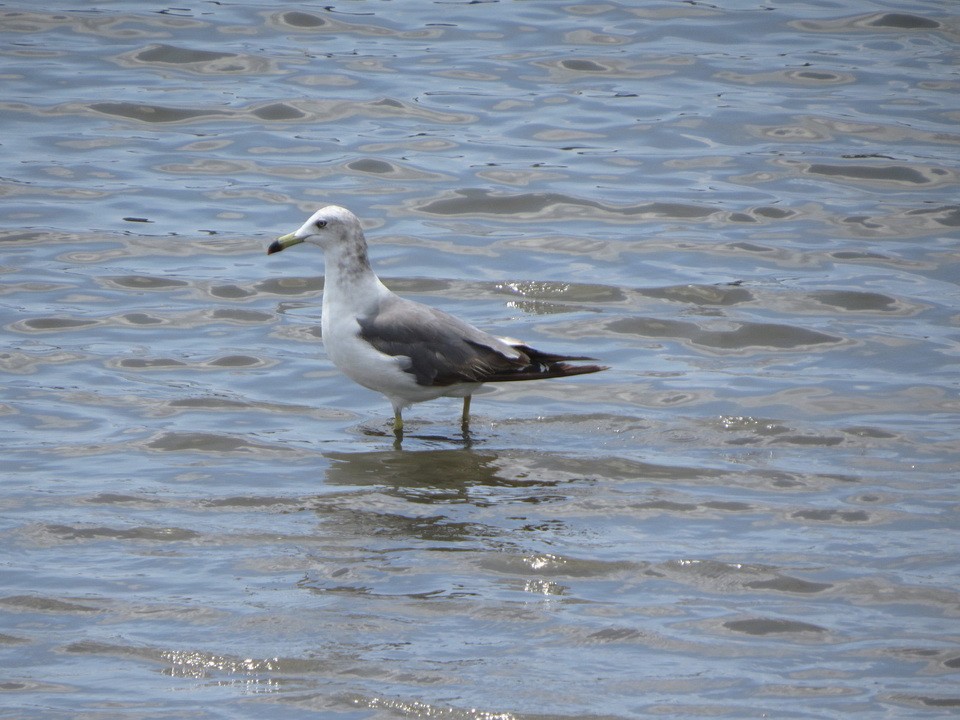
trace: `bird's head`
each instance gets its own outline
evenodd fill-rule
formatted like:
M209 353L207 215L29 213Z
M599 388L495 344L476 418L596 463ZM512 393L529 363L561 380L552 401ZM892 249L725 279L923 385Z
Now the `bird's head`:
M350 211L342 207L330 205L319 209L297 230L279 238L268 247L267 253L272 254L288 248L294 245L306 242L317 245L325 249L345 240L358 232L362 238L362 231L358 218Z

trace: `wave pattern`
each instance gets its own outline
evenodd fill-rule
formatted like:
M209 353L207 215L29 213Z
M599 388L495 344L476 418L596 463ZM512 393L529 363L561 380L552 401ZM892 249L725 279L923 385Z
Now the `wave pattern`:
M3 706L14 715L88 719L127 714L173 717L528 718L955 716L960 653L946 629L958 614L955 479L960 468L958 179L957 12L925 0L894 12L885 3L757 5L479 2L157 6L122 1L85 7L63 2L0 9L3 145L0 167L0 355L3 482L0 491L0 652L7 656ZM472 436L459 434L455 405L439 401L411 409L403 449L393 447L386 402L344 381L322 352L322 259L305 247L267 259L266 246L329 201L351 207L366 224L376 267L391 288L513 337L602 359L612 370L573 382L523 383L477 399Z

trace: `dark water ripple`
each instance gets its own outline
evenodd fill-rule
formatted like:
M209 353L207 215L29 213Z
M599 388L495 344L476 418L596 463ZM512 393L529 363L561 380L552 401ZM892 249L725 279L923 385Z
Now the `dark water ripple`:
M960 462L960 336L957 63L960 17L949 3L921 1L907 8L882 2L773 6L690 3L353 3L341 6L221 4L150 8L129 1L81 8L69 3L0 7L1 118L0 351L3 490L0 494L0 717L382 718L927 717L955 716L960 652L950 629L958 613L956 483ZM452 400L413 407L403 449L394 448L386 401L346 383L324 356L320 331L323 262L307 249L266 258L265 246L328 201L349 206L365 221L377 266L390 288L509 335L598 357L613 370L567 383L518 384L477 399L471 437L460 435Z

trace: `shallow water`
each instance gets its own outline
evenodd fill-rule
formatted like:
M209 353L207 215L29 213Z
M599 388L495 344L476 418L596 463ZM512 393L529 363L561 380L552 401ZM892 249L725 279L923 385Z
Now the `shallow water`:
M0 715L20 718L139 718L948 717L960 707L958 519L960 299L957 53L960 19L951 3L659 3L351 3L341 6L207 3L166 9L120 2L0 7L3 149L0 159L0 294L3 480L0 490ZM541 347L597 356L612 370L567 381L516 384L476 398L470 436L461 436L453 398L409 408L403 447L394 447L388 402L345 381L325 358L319 331L323 259L304 246L267 258L265 247L325 202L350 206L367 225L375 268L392 289Z

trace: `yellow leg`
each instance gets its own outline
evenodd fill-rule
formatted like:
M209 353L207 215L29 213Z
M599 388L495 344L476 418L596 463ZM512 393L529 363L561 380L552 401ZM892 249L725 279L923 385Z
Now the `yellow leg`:
M393 427L395 435L402 435L403 429L403 423L400 409L396 409Z
M463 427L469 426L469 416L471 401L472 396L468 395L463 398L463 409L461 423Z

